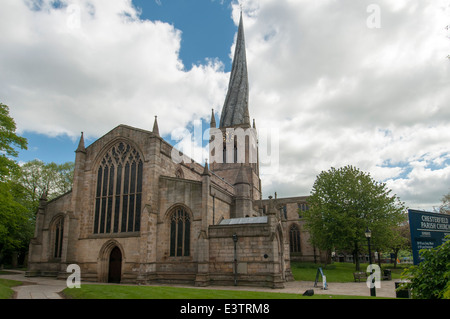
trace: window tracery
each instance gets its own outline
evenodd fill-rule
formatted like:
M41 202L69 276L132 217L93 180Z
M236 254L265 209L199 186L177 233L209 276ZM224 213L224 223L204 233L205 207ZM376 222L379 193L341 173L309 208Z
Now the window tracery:
M94 223L94 234L126 232L135 232L140 231L140 220L142 193L143 160L139 152L132 146L124 142L120 142L115 145L106 153L101 162L97 172L97 183L95 200Z
M176 207L170 217L170 256L174 257L189 256L190 254L190 216L183 207Z

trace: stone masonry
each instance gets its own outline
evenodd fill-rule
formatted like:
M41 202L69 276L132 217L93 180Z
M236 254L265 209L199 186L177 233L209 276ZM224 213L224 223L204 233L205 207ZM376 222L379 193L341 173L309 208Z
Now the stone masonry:
M83 133L76 151L73 186L71 191L51 201L42 196L37 214L35 235L30 243L28 276L49 276L68 277L67 266L74 263L80 266L82 281L137 283L185 283L199 286L220 285L246 285L282 288L285 282L293 279L290 268L291 259L312 261L322 257L309 243L302 220L298 213L307 208L306 197L282 199L272 198L262 200L257 153L257 132L254 124L251 129L248 109L248 83L243 22L241 17L232 74L217 136L211 138L217 147L216 152L222 152L221 148L235 151L234 156L223 156L226 161L220 162L220 153L210 154L210 163L200 164L181 154L160 136L156 117L152 132L124 125L120 125L85 148ZM251 135L242 139L232 133L239 129L250 129ZM211 128L217 128L213 112L211 120Z

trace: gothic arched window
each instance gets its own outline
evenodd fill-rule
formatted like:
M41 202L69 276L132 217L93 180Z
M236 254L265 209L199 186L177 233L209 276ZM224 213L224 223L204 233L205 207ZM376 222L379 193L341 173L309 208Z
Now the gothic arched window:
M300 233L300 231L297 225L293 224L290 228L289 234L290 238L290 252L293 253L297 253L301 252Z
M59 217L53 224L52 230L53 244L53 257L56 258L61 258L62 254L63 237L64 229L64 217Z
M177 257L186 256L190 256L190 219L189 215L183 207L175 208L170 217L170 256Z
M140 231L140 223L142 188L143 162L140 154L135 148L123 142L119 142L108 151L101 162L97 172L97 183L95 200L94 229L95 234L126 232L135 232Z

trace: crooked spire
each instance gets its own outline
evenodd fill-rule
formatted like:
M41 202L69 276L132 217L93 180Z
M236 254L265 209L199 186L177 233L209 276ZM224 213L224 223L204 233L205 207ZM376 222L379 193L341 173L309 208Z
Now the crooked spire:
M236 45L233 61L228 90L225 102L222 111L220 122L220 128L239 126L245 126L250 127L250 121L248 105L249 93L248 74L247 67L245 43L242 10L241 12L239 26Z

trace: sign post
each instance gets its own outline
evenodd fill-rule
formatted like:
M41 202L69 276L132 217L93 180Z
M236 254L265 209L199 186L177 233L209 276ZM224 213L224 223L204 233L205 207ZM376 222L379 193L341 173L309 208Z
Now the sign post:
M413 255L414 265L418 265L422 260L419 253L423 249L431 249L441 245L446 241L445 237L450 234L450 216L448 215L412 210L408 210L411 236L411 242Z
M317 271L316 276L314 287L317 287L317 284L319 279L319 275L323 276L322 277L323 283L322 289L324 290L326 290L328 289L327 285L326 276L325 276L321 267L319 267Z

